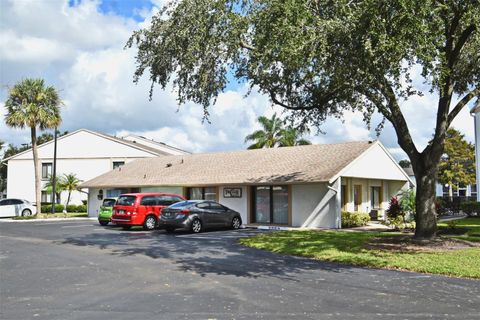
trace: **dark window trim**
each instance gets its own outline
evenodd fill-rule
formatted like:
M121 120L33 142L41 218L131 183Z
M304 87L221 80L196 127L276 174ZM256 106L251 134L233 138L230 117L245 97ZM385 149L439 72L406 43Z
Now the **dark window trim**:
M42 162L41 165L41 176L42 180L48 180L50 175L51 175L53 168L53 163L51 162ZM46 167L47 168L46 173L47 173L45 177L44 175L44 167ZM48 167L50 167L50 174L48 172Z

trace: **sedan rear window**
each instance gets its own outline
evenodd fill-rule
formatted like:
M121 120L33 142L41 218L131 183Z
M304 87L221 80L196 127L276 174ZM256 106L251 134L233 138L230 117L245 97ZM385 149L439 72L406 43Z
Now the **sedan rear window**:
M197 202L191 201L180 201L182 202L178 202L170 206L169 208L181 209L189 207L195 204Z
M120 196L117 201L116 204L119 205L127 206L131 206L135 203L136 197L134 196Z

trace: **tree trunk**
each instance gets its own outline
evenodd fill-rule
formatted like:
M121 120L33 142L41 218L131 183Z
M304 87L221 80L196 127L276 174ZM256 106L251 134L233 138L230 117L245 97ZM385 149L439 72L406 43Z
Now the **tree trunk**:
M69 204L70 199L71 195L71 191L69 191L68 194L67 203L66 201L66 206L70 205Z
M416 184L416 223L415 238L420 239L431 239L435 237L437 229L436 208L436 187L438 166L431 163L429 158L424 156L414 170L415 170ZM429 162L427 167L425 162Z
M31 135L32 149L34 166L35 180L35 192L36 200L35 198L37 215L41 214L41 180L39 164L37 148L36 127L34 126L32 127L31 128Z

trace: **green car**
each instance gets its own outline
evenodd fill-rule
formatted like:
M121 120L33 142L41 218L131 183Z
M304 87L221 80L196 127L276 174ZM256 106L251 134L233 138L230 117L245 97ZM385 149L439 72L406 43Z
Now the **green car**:
M115 198L105 198L103 201L102 205L99 212L98 219L99 223L103 226L107 225L111 220L113 206L115 205L117 199Z

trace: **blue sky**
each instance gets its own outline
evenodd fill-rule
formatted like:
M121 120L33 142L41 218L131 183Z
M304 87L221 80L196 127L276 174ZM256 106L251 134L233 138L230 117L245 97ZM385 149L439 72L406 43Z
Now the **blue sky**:
M138 13L145 10L150 11L154 5L151 0L104 0L99 2L98 9L100 13L107 14L112 14L134 19L139 22L143 21L145 19ZM77 6L81 4L82 0L69 0L68 2L69 6L73 7Z
M211 121L202 123L202 107L191 103L179 107L174 93L170 87L163 91L156 86L152 102L148 98L149 82L146 76L137 85L133 84L135 50L123 50L124 45L132 32L146 26L151 17L166 0L50 0L46 1L30 0L0 0L0 109L4 114L3 104L7 96L9 86L26 77L40 77L58 89L65 104L62 110L63 121L61 129L70 131L85 128L119 136L132 132L194 152L203 152L245 149L244 137L259 127L255 119L262 115L271 116L274 112L281 113L282 109L272 106L267 97L254 91L246 98L247 84L232 81L210 109ZM425 145L433 133L436 99L434 95L427 94L423 97L414 97L401 105L419 149ZM326 135L313 135L306 137L315 143L325 143L355 140L376 139L375 132L366 128L361 114L347 113L343 120L329 119L322 128ZM18 145L30 141L29 131L8 128L1 120L0 125L0 140ZM387 124L380 139L398 160L405 157L397 144L396 137L391 125ZM466 108L453 124L473 141L473 122ZM414 71L415 82L420 85L423 79ZM378 122L380 118L376 116L374 120Z

